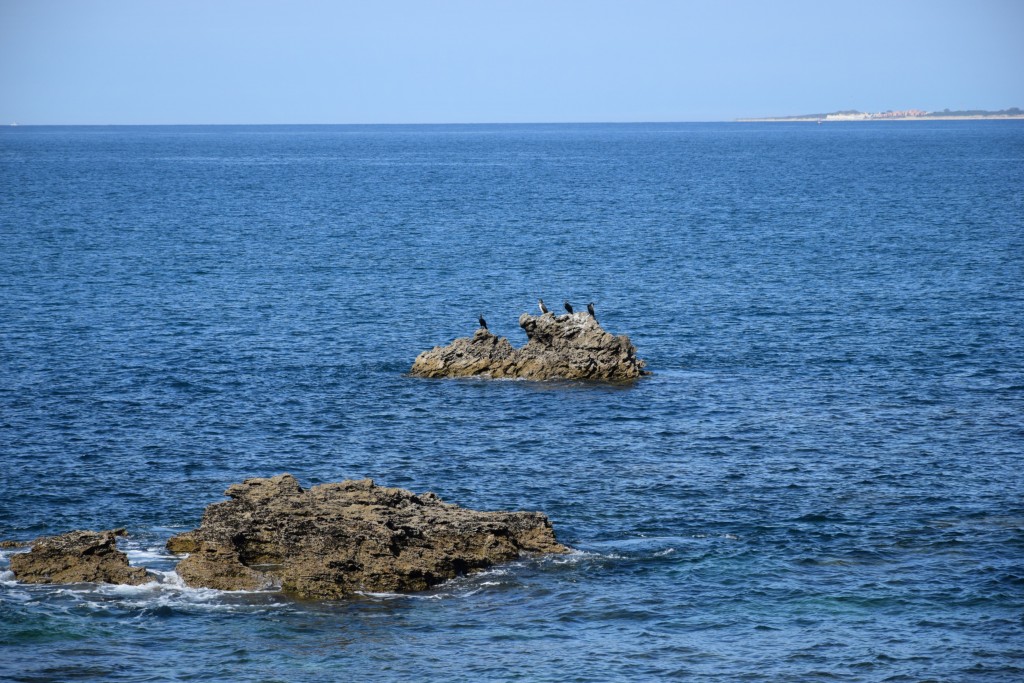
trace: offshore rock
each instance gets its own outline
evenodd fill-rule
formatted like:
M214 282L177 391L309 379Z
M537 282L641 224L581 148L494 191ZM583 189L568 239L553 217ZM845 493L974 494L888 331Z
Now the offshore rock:
M636 348L625 335L615 336L604 330L595 318L585 312L558 316L548 313L540 316L522 315L518 321L530 341L524 346L516 350L506 338L499 338L485 329L478 329L472 338L458 338L449 345L422 352L415 360L410 371L410 375L429 378L450 377L467 377L514 378L534 380L564 379L619 382L632 380L648 374L645 361L636 357Z
M277 587L300 598L341 599L357 591L382 592L423 590L459 575L514 559L524 553L565 553L569 549L557 542L547 516L536 512L478 512L443 502L434 493L415 494L407 490L377 486L370 479L324 484L303 489L291 474L283 474L270 478L253 478L224 491L231 500L208 505L199 528L171 538L166 547L174 553L190 553L175 569L188 586L232 590Z
M145 568L129 566L127 555L116 548L116 537L126 535L125 529L98 531L73 531L56 536L38 538L30 543L32 547L28 553L15 554L10 557L10 567L17 581L38 584L64 584L85 582L138 585L152 581Z

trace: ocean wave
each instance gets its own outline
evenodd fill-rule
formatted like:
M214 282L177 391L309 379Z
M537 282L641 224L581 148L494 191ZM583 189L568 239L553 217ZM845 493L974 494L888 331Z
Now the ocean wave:
M134 566L145 566L147 563L167 561L176 563L186 555L176 555L168 552L161 546L144 548L127 546L122 549L128 557L130 564Z
M34 601L47 604L60 612L72 607L100 612L147 611L161 609L167 612L200 610L205 611L244 611L261 608L286 606L292 604L275 588L262 590L228 591L206 588L188 587L174 570L149 569L151 580L141 585L128 585L97 583L51 584L27 584L15 581L11 571L0 572L0 584L5 589L0 595L0 600Z

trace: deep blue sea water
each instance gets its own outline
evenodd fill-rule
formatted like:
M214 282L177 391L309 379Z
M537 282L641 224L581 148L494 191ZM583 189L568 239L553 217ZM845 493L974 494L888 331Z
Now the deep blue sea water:
M0 538L22 539L79 528L129 527L129 556L159 571L159 582L136 588L19 586L0 557L0 679L15 681L685 680L718 681L1021 681L1024 669L1024 124L991 121L830 124L685 124L516 126L4 128L0 140ZM300 602L272 594L183 589L162 546L171 534L197 526L203 509L235 481L289 471L306 484L366 477L476 508L544 510L575 555L526 559L416 595L367 595L339 603ZM606 329L629 335L655 374L631 386L412 379L404 374L419 351L473 333L478 313L516 344L526 341L515 320L541 297L551 304L593 302Z

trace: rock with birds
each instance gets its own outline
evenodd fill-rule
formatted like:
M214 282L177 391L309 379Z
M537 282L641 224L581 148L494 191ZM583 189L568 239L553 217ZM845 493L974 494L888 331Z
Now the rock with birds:
M451 344L425 351L416 358L410 371L413 376L433 378L460 377L516 378L533 380L572 379L619 382L632 380L650 374L644 361L636 357L636 349L627 336L610 334L601 327L595 316L547 315L534 316L524 313L518 319L529 340L525 346L515 349L506 337L497 336L486 329L477 329L473 336L455 339Z

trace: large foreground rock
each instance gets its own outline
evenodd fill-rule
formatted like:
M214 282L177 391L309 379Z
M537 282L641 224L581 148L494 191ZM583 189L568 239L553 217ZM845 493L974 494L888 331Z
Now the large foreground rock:
M563 553L569 550L556 541L548 517L536 512L478 512L442 502L434 493L416 495L407 490L376 486L371 479L319 485L306 490L288 473L271 478L254 478L228 488L225 493L232 500L208 505L199 528L171 538L166 545L171 552L191 554L178 564L177 573L189 586L228 590L251 589L275 586L300 597L323 599L341 598L355 591L384 592L422 590L462 574L514 559L522 553Z
M116 537L125 535L125 529L102 531L73 531L56 536L38 538L30 543L32 547L28 553L13 554L10 558L10 567L17 581L38 584L64 584L86 582L139 585L151 580L144 567L129 567L128 556L116 549Z
M518 321L530 340L523 348L515 349L506 338L496 336L485 329L478 329L472 338L458 338L449 345L422 352L414 361L410 373L415 376L435 378L481 376L495 378L517 378L533 380L563 379L609 381L628 381L650 373L645 370L646 362L636 357L636 348L625 335L615 336L605 331L593 317L586 313L556 316L550 313L535 317L524 313Z

